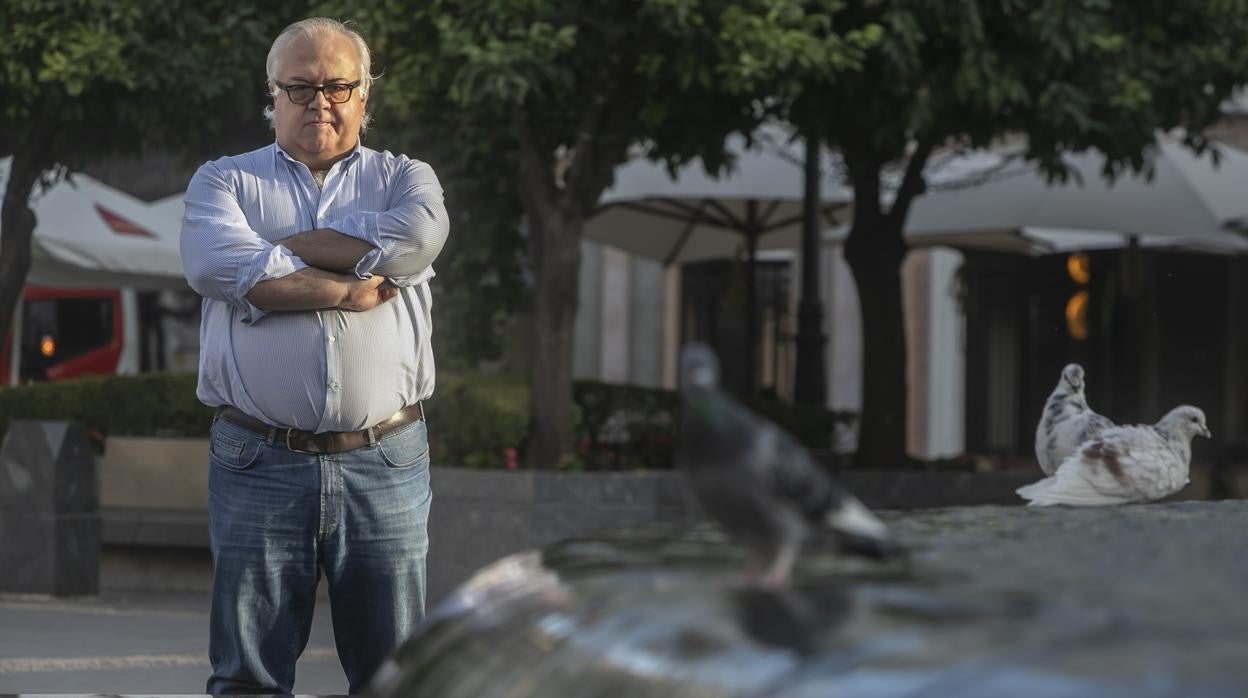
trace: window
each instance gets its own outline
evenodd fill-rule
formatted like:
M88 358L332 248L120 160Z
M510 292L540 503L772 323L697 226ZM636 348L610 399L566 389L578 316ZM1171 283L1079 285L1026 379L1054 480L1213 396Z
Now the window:
M105 346L113 341L114 328L113 323L114 304L111 298L58 298L32 300L25 303L22 327L21 362L23 379L41 379L48 367Z

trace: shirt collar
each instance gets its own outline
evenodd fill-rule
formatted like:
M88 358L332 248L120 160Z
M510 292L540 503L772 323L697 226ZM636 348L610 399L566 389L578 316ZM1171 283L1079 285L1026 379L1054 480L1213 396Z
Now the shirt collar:
M362 142L357 139L357 143L345 157L335 163L335 165L342 165L345 169L349 163L359 159L362 151ZM290 165L300 165L304 164L294 158L288 153L275 141L273 146L278 156L285 159Z

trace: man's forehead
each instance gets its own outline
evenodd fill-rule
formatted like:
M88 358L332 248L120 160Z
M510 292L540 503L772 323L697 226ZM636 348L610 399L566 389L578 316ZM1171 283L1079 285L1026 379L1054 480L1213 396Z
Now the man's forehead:
M358 56L351 41L345 36L335 34L326 36L296 36L284 47L277 62L277 72L280 78L286 81L319 81L329 79L353 80L359 73Z

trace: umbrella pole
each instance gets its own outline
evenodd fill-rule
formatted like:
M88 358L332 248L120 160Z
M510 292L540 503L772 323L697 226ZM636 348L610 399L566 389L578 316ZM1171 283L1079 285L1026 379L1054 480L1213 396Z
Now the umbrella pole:
M797 403L823 406L826 401L826 377L824 363L825 338L822 331L823 311L819 295L820 250L819 243L820 180L821 174L819 161L820 139L816 131L812 129L807 133L804 176L803 222L801 244L801 292L798 310L798 329L796 339L796 366L794 376L794 399Z
M747 288L746 341L747 395L754 397L758 391L756 356L757 332L757 298L756 267L757 245L762 226L758 216L756 200L748 200L746 204L745 232L747 252L746 284Z

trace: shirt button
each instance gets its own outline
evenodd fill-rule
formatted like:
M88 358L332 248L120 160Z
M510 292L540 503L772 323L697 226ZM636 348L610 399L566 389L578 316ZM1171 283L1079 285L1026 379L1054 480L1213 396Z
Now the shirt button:
M336 391L339 387L339 383L335 381L330 383L330 388Z
M336 337L331 335L331 336L328 337L328 341L331 343L335 342L336 341Z

